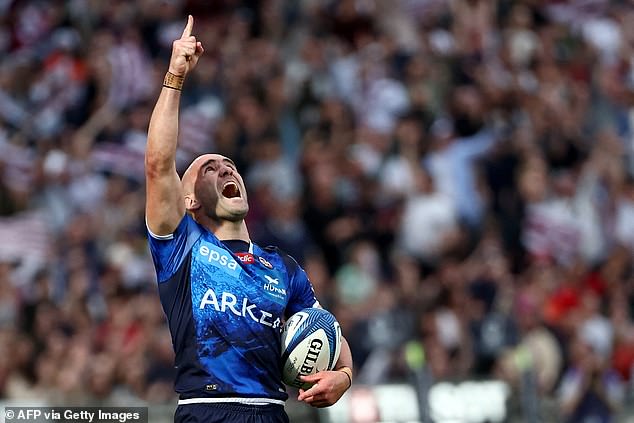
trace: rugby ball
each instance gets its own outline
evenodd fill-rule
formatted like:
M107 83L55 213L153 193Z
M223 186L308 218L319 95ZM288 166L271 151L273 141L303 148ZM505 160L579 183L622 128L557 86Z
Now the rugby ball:
M282 379L285 384L300 388L307 388L312 385L301 381L300 377L316 373L320 371L333 369L339 357L341 346L341 331L340 326L335 317L329 311L319 308L306 308L292 315L284 324L282 330Z

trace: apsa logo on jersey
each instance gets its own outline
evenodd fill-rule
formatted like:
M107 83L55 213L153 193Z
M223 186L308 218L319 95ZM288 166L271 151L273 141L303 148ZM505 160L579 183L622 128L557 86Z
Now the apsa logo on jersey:
M269 269L273 269L273 268L272 264L262 257L258 257L259 260L261 264L262 264Z
M235 276L239 276L242 270L235 259L231 255L228 251L222 249L210 243L202 242L198 251L201 257L202 257L210 264Z
M236 255L243 264L254 264L255 262L255 257L250 253L236 253Z

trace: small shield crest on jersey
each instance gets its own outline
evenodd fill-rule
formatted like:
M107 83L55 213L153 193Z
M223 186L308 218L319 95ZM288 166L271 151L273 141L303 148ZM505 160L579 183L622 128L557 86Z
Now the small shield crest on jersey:
M259 261L266 267L270 269L274 269L273 268L272 264L262 257L258 257Z

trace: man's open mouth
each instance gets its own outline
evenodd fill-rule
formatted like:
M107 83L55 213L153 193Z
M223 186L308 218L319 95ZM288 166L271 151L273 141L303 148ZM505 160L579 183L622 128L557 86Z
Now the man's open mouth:
M240 189L239 189L238 185L234 182L227 182L223 187L222 191L222 195L227 198L232 198L241 197Z

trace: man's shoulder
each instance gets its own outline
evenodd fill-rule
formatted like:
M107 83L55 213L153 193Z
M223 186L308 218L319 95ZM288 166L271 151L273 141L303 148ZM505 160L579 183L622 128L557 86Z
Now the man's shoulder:
M277 246L271 245L267 245L269 246L261 247L264 252L268 255L275 256L279 258L283 263L290 275L298 269L299 265L295 259L289 254Z
M148 236L150 240L167 241L174 240L180 236L187 235L193 233L200 234L206 232L205 228L194 220L190 215L186 213L182 218L177 226L171 233L167 234L163 234L159 235L152 232L146 222L146 229Z

